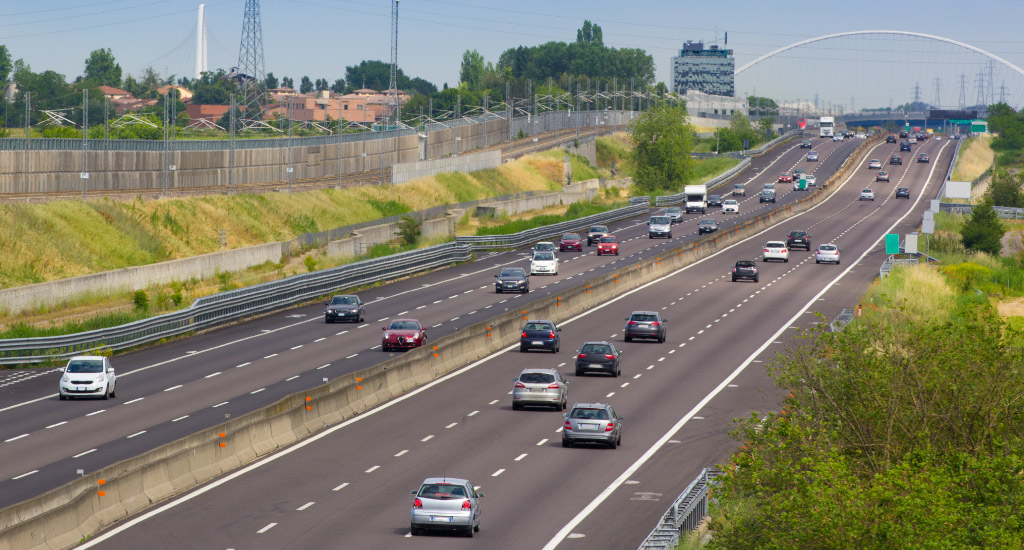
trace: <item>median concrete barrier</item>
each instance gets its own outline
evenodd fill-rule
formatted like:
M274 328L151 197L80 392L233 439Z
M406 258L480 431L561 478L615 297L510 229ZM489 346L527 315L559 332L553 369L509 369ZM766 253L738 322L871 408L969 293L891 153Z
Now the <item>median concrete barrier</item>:
M0 550L26 550L68 548L120 520L286 446L485 357L517 342L524 317L549 319L560 322L738 242L818 204L833 192L836 184L858 164L871 142L864 143L822 187L789 204L747 221L735 228L703 237L571 287L564 287L559 294L522 303L503 305L504 311L489 319L440 338L429 340L426 346L390 358L365 370L344 375L320 386L293 394L268 406L94 472L37 497L0 510Z

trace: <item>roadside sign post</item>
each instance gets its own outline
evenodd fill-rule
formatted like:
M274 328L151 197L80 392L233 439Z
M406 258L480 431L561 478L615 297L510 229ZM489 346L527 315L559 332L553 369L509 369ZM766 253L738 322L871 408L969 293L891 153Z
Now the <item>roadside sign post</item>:
M917 247L918 235L915 233L905 235L905 245L904 249L905 253L910 254L918 254L918 249Z
M897 254L900 252L899 247L899 234L885 234L885 254Z

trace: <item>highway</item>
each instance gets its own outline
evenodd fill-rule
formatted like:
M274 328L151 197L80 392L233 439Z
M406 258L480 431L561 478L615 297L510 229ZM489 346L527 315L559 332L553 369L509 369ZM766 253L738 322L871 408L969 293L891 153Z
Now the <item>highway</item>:
M724 460L736 444L726 435L733 418L775 410L781 397L763 368L799 329L824 321L812 314L819 310L829 318L855 302L875 277L882 258L880 239L886 233L911 231L943 176L952 147L932 140L916 148L931 153L933 164L910 163L891 168L893 183L872 184L877 200L860 203L856 197L875 172L860 167L826 202L780 225L563 323L563 353L521 355L513 346L279 453L115 527L82 548L171 548L184 544L209 548L385 548L408 544L420 548L479 545L489 548L635 548L679 491L705 466ZM570 402L611 402L626 419L622 446L615 450L589 447L561 448L561 415L551 410L511 411L509 394L513 379L524 366L557 366L570 380ZM408 530L409 493L425 477L442 474L469 478L486 491L480 540L468 541L440 534L412 538ZM670 320L668 342L619 343L623 353L623 377L575 377L572 372L572 350L586 339L621 339L622 318L635 309L659 309ZM764 240L783 238L790 228L806 229L816 243L835 242L843 249L843 265L814 265L812 253L793 252L789 263L762 264L761 283L729 282L730 267L737 259L758 257ZM911 187L911 201L893 199L897 186ZM878 145L870 157L887 159L894 146Z
M526 265L525 250L483 255L474 262L363 291L362 295L369 302L366 325L323 324L320 305L289 310L186 339L116 357L114 362L119 371L118 398L112 401L57 401L55 373L25 378L3 387L0 408L4 421L0 433L0 449L6 458L0 465L0 505L8 505L32 497L74 478L77 469L91 471L201 429L276 401L285 395L321 384L323 379L365 368L381 360L377 328L388 319L404 315L421 319L433 339L482 320L491 314L527 302L531 296L493 294L493 276L501 265ZM532 278L531 293L551 294L564 284L572 284L678 245L681 241L695 238L698 216L687 216L671 240L647 240L643 219L631 220L612 228L623 240L623 256L596 258L592 251L562 254L559 276ZM753 162L753 167L736 181L750 181L751 191L797 165L814 172L822 182L857 144L822 142L816 144L823 160L818 163L803 162L803 152L794 143ZM742 201L740 216L716 216L724 228L773 206L759 204L753 192ZM498 394L486 403L503 395L518 369L487 366L488 374L502 368L500 385L482 384L475 388L492 388ZM413 415L421 420L456 415L464 405L441 400L453 408L444 412ZM574 344L569 324L558 363L569 363ZM595 379L572 384L571 397L578 400L588 386L607 382ZM671 324L670 343L676 340L687 328L685 315ZM780 205L800 195L786 186L780 186ZM438 400L437 391L448 392L446 383L422 393ZM643 354L630 350L627 362L644 361ZM597 335L619 327L620 321L611 321ZM446 434L461 434L464 426L447 428ZM386 442L378 435L371 435L375 447ZM475 422L489 416L479 407ZM682 307L683 299L662 307ZM521 366L524 358L514 353L512 358ZM540 356L537 361L550 361L553 356ZM399 411L406 401L393 405Z

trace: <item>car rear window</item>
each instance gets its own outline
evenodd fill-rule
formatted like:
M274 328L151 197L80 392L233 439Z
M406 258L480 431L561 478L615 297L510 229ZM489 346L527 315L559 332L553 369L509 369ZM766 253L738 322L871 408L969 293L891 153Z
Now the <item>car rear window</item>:
M419 328L418 324L414 321L392 321L387 328L390 330L416 330Z
M588 344L583 346L581 350L581 354L610 354L611 350L610 346L597 344Z
M608 230L606 226L593 226L590 230L590 232L607 232Z
M807 234L803 231L792 231L790 235L793 237L803 237Z
M99 373L103 372L103 364L101 360L80 360L70 362L67 368L67 373Z
M601 237L599 240L600 243L616 243L617 241L616 237L611 236L607 236L605 237Z
M542 373L524 373L519 376L519 381L524 383L549 384L555 381L553 374Z
M783 242L779 241L774 241L766 243L765 247L768 248L785 248L786 246L787 245Z
M456 499L462 499L467 498L466 489L460 485L442 484L424 484L419 491L418 496L426 498L445 500Z
M650 322L657 321L657 316L653 314L640 314L634 313L636 314L632 314L630 320L634 321L643 322Z
M745 268L750 267L754 267L755 263L752 261L746 260L748 261L739 261L735 263L736 267L743 267Z
M836 246L827 245L823 245L819 247L820 250L825 251L831 251L836 250Z
M549 331L553 329L552 325L549 323L534 322L536 323L527 323L523 330L545 330Z
M608 412L604 409L579 408L573 410L570 417L576 419L608 420L609 418Z
M667 210L668 213L680 213L681 211L682 210L678 207L669 207Z
M650 222L654 224L666 224L670 223L670 221L668 217L661 216L651 217Z

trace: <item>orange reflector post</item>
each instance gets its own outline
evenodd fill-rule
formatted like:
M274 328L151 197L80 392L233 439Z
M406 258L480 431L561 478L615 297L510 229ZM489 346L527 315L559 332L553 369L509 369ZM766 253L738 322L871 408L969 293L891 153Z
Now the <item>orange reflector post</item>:
M98 485L104 485L105 483L105 479L100 479L97 481Z
M226 433L222 432L218 434L220 438L224 438L226 437Z
M105 491L98 491L98 496L102 497L106 495Z
M310 396L306 396L305 399L306 402L311 401L311 397Z
M224 448L226 447L226 443L224 442L220 442L219 447Z
M356 381L359 382L363 381L362 380L362 377L356 377Z

